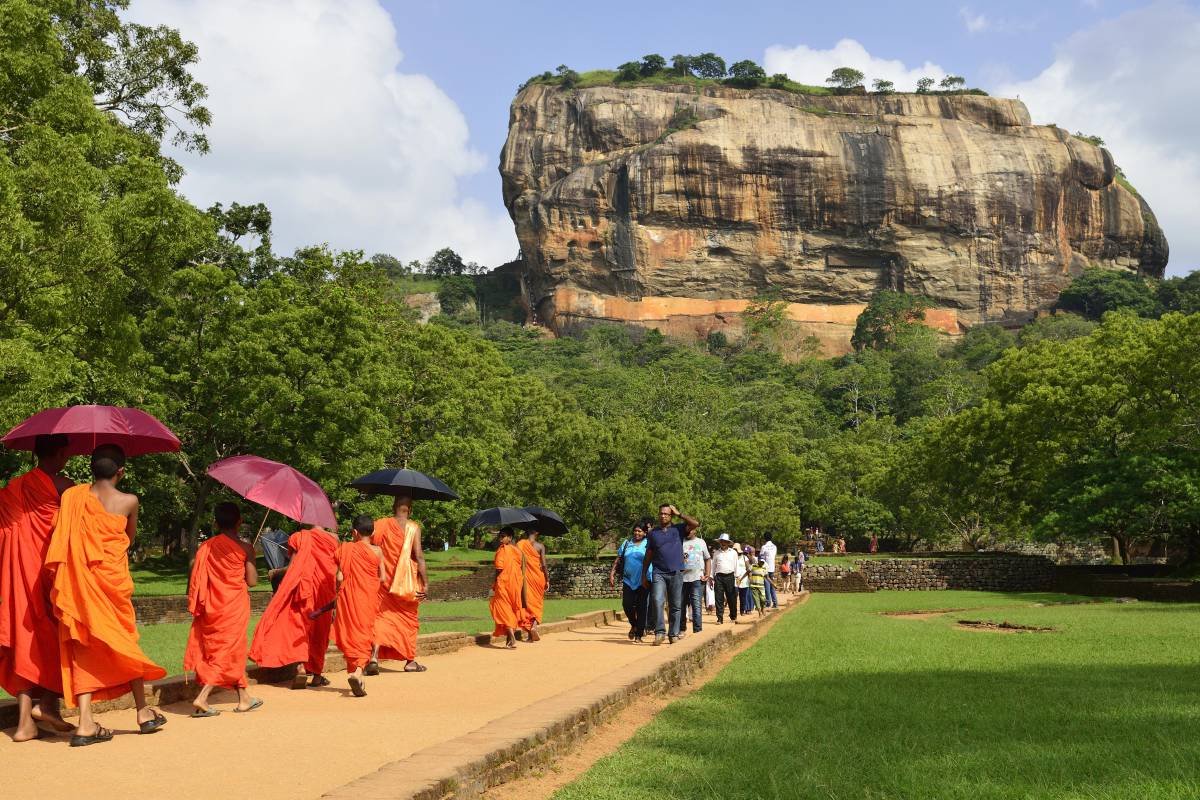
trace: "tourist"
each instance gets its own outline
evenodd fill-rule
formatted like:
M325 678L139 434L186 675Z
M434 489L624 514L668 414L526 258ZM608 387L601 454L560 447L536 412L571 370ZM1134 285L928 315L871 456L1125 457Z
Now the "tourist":
M209 707L208 698L215 687L226 687L236 690L239 701L234 711L242 713L256 710L263 702L250 696L246 679L247 641L246 635L251 615L249 588L257 584L256 556L253 547L239 538L242 516L237 504L225 502L215 508L215 526L219 533L202 543L197 550L189 580L188 609L193 616L183 664L184 671L194 671L201 690L193 702L192 718L216 717L220 712Z
M780 587L781 591L789 593L792 591L792 580L791 555L786 553L783 557L778 569L780 576Z
M427 579L426 564L422 547L420 522L410 519L413 499L403 495L395 497L392 516L377 520L371 541L382 549L386 584L381 591L380 607L375 626L375 646L364 675L378 675L380 658L405 660L404 672L424 672L427 668L416 661L416 644L419 626L419 603L426 598Z
M150 661L139 646L127 552L135 537L139 499L116 488L125 475L125 454L118 446L100 445L91 456L92 484L80 484L63 492L56 525L47 550L46 567L52 577L51 603L58 619L63 690L68 706L79 706L79 721L70 742L72 748L110 741L114 733L94 722L91 703L132 693L139 733L148 734L157 731L168 721L156 708L146 704L144 682L166 677L166 670Z
M513 528L505 527L499 531L499 544L494 559L495 575L489 603L489 608L494 624L493 637L505 636L505 649L515 649L516 631L519 630L522 607L521 597L523 578L520 552L512 544L514 533Z
M74 727L61 718L57 699L62 692L58 624L50 609L50 580L43 567L62 493L74 484L60 473L68 460L66 435L37 435L33 446L38 466L10 481L0 492L0 687L18 700L18 725L11 738L18 743L38 738L38 721L64 734Z
M752 594L754 603L760 617L764 616L766 609L766 600L765 587L770 581L764 559L760 557L753 562L750 568L749 576L750 590Z
M524 584L522 598L523 604L520 625L521 629L525 630L530 641L535 642L540 640L539 626L544 616L544 597L549 585L549 577L545 546L539 541L540 533L536 530L529 530L524 538L519 541L517 548L521 555Z
M748 545L738 551L737 558L737 563L735 575L736 584L739 592L740 614L746 615L754 608L752 595L750 591L749 573L751 564L750 559L754 549Z
M382 548L372 543L374 522L370 515L359 515L353 522L352 541L340 544L338 556L340 578L337 596L337 611L333 626L333 639L344 657L351 694L356 697L366 696L365 681L365 670L372 657L375 625L381 601L381 587L386 585Z
M717 624L723 624L725 608L728 605L731 622L736 623L738 615L738 596L736 584L736 576L738 556L727 533L722 533L717 539L718 548L712 555L711 566L715 592L715 605Z
M797 592L803 592L803 571L807 561L807 556L805 551L801 548L799 548L793 568L793 573Z
M816 534L816 552L819 554L825 552L824 540L822 536L819 531Z
M876 534L872 533L869 543L869 553L874 554L878 552L878 538Z
M775 562L778 549L773 541L773 534L768 532L764 536L764 542L759 552L760 559L764 562L770 579L765 583L765 598L768 609L778 609L778 602L773 583L776 566Z
M274 668L297 665L291 688L297 690L328 685L330 681L322 675L329 642L332 620L323 608L333 601L336 591L338 540L334 534L317 527L302 526L288 538L288 548L292 554L287 571L259 621L251 644L250 657L261 667Z
M686 629L687 613L690 609L693 632L697 633L702 630L702 618L704 603L704 592L711 581L711 554L705 541L698 536L695 529L689 529L683 544L683 580L680 636Z
M847 553L846 542L845 538L840 535L837 541L838 547L838 552L844 555Z
M659 525L648 532L644 582L649 587L648 567L653 564L652 606L654 610L655 632L654 645L660 645L666 637L673 644L679 636L682 586L683 550L682 543L688 532L699 527L698 520L683 514L673 505L662 504L659 511ZM665 603L668 609L668 619L664 619L663 608ZM683 519L683 523L672 523L675 518Z
M628 638L632 641L641 642L646 631L649 606L648 599L649 591L643 584L643 564L647 546L645 538L647 527L643 522L633 527L631 538L621 541L610 572L610 588L615 586L616 574L619 569L622 575L622 605L625 616L630 623Z

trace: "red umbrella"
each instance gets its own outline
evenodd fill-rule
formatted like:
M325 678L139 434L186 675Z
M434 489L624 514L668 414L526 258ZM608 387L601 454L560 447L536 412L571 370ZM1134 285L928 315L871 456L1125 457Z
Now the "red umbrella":
M244 455L228 458L210 465L207 470L208 475L232 489L244 498L299 522L316 525L331 531L337 527L336 517L329 499L317 483L290 466L253 455Z
M68 438L68 453L72 455L90 454L98 445L120 445L126 456L131 457L154 453L173 452L180 450L180 442L172 432L154 417L139 409L97 405L79 405L70 407L46 409L30 417L12 429L0 441L11 450L32 450L37 436L45 434L65 434Z

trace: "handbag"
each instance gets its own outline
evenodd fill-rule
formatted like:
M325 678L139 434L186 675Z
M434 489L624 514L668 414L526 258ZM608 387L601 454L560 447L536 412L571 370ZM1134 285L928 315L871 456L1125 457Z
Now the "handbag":
M398 597L402 600L410 602L418 600L417 595L424 593L424 588L420 582L415 562L412 557L413 544L420 529L419 524L410 519L406 524L404 541L397 562L392 582L389 588L389 593Z

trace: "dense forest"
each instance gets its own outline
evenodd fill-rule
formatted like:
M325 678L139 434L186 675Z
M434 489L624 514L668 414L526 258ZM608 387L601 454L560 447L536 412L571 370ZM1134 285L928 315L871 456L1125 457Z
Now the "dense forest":
M557 546L578 552L594 550L666 500L701 518L707 532L752 539L770 530L788 539L810 524L853 539L876 534L889 546L983 547L1002 539L1115 540L1125 552L1138 539L1168 540L1191 553L1200 530L1200 273L1155 284L1131 275L1089 270L1064 294L1058 311L1016 332L985 326L951 340L922 325L919 299L881 291L860 318L853 355L827 360L798 340L777 298L763 297L750 308L745 338L688 344L608 325L562 340L479 311L491 277L445 267L446 250L423 280L441 288L447 312L420 326L403 298L413 276L396 274L397 259L311 247L282 256L271 249L270 210L254 203L197 209L176 191L181 172L163 145L206 149L204 91L187 72L198 53L177 32L125 23L112 0L9 0L0 14L0 429L44 407L84 402L139 406L162 418L182 440L182 453L136 459L128 483L143 499L140 536L148 542L195 539L220 495L203 468L221 457L250 452L290 463L323 483L343 517L383 508L344 487L351 478L382 466L409 466L438 475L463 495L459 503L417 504L432 537L454 536L473 508L535 502L561 510L574 532ZM28 466L28 454L2 451L0 481Z

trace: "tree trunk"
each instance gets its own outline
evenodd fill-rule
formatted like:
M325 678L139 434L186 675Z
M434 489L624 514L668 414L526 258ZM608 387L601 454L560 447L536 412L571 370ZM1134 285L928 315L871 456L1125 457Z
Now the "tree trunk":
M1116 549L1118 557L1122 565L1130 565L1130 555L1129 551L1130 545L1130 541L1129 537L1122 535L1113 535L1113 539Z
M207 498L211 490L211 481L203 480L197 491L196 500L189 524L187 538L187 549L189 562L193 559L198 548L198 533L201 517L205 511Z

